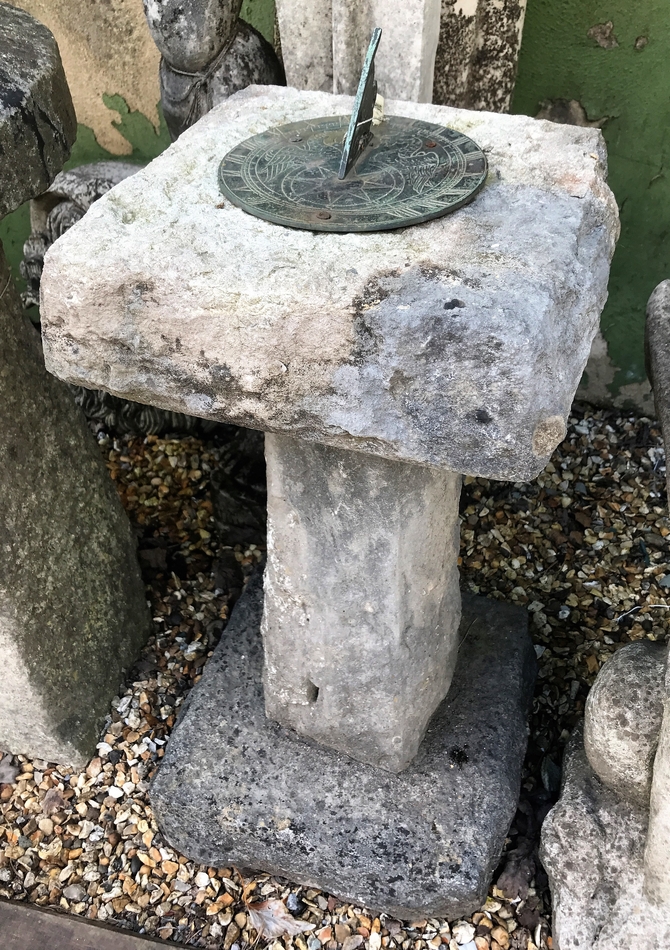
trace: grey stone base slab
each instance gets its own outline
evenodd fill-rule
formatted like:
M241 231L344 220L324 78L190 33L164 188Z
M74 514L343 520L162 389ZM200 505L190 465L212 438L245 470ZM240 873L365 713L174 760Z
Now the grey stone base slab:
M626 801L604 785L590 766L584 748L582 725L576 728L566 748L563 765L563 785L560 799L543 823L540 856L550 879L553 907L554 950L666 950L670 945L670 917L668 904L653 905L644 894L644 854L649 814L648 808Z
M296 882L309 884L400 918L412 918L418 913L451 918L472 911L483 903L517 804L521 766L527 742L527 714L535 676L535 659L524 610L464 594L460 653L450 691L433 718L415 761L402 773L391 774L305 740L266 718L261 684L263 657L261 636L262 579L255 577L238 603L223 638L184 707L151 790L151 802L161 829L172 845L192 859L211 866L235 865L262 869Z

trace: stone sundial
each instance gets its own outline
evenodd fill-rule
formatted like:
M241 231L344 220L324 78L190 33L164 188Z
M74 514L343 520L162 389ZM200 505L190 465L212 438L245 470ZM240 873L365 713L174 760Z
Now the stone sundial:
M285 124L246 139L226 154L219 168L220 189L231 202L251 214L277 224L314 231L356 232L393 229L418 224L448 213L471 201L484 185L488 171L486 156L476 143L460 132L429 122L391 115L374 124L377 85L374 73L374 58L383 31L375 29L367 52L351 116L332 116Z
M161 156L107 193L47 251L40 293L46 367L69 382L171 410L263 430L268 474L268 556L263 581L247 587L178 724L152 788L152 808L168 841L192 859L216 867L253 866L372 906L401 919L457 917L482 905L518 803L535 655L522 608L465 597L461 620L459 495L462 474L515 482L536 478L565 434L565 421L605 303L609 262L618 229L616 203L606 185L606 156L600 131L525 118L393 100L387 122L409 131L402 135L369 123L374 87L369 64L340 180L347 120L337 118L351 109L351 98L290 87L252 86L216 106ZM456 215L437 217L474 191L472 181L455 198L433 197L434 178L426 173L451 147L456 179L472 154L496 167L480 194ZM274 153L251 137L271 124L309 130L333 119L332 148L273 131ZM376 201L366 179L380 161L378 180L397 181L398 197ZM260 192L264 216L296 227L274 227L237 206ZM221 200L218 170L241 192L238 201ZM321 179L312 198L296 183ZM224 170L233 149L233 178ZM351 233L322 233L329 224Z

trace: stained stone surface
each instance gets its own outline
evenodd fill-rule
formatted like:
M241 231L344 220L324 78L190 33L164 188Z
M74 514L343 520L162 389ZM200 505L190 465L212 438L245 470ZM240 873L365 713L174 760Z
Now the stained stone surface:
M604 665L588 695L585 709L584 744L589 763L601 780L621 797L645 806L649 803L655 757L663 714L664 683L668 652L665 644L644 640L624 646Z
M333 91L332 0L310 0L309 4L294 0L276 0L276 10L281 40L283 61L288 85L301 90Z
M56 42L49 30L24 11L0 2L0 220L27 200L45 191L68 157L76 136L76 118Z
M222 156L240 141L275 124L350 111L352 99L276 87L252 87L223 102L152 163L104 196L47 252L42 283L42 325L48 369L67 381L176 411L287 434L335 446L487 477L524 481L537 476L564 435L566 418L605 302L609 264L618 230L617 208L607 184L605 147L599 130L413 103L389 103L387 111L450 125L469 135L488 152L490 181L473 203L449 216L392 233L322 234L287 229L255 218L220 198L216 174Z
M515 82L527 1L525 0L441 0L440 34L435 63L433 101L442 104L496 112L509 112Z
M45 372L37 333L23 313L0 246L0 333L3 343L0 365L0 471L2 475L2 517L0 521L0 654L4 671L0 696L0 749L81 768L94 752L101 724L128 668L133 664L150 630L144 587L137 562L135 538L94 440L67 387Z
M407 766L416 754L430 717L448 692L458 652L460 609L458 568L460 475L317 445L283 435L265 435L268 479L268 566L266 571L263 637L265 648L264 692L267 715L278 722L361 761L396 772Z
M352 95L356 92L365 56L373 29L379 26L384 33L376 56L375 67L380 93L387 98L426 102L432 101L433 73L440 26L440 0L341 0L277 0L277 10L283 57L288 84L299 89L319 90Z
M83 165L58 173L48 189L33 199L30 204L31 233L23 246L24 258L20 266L21 275L26 281L27 286L22 298L23 307L39 306L39 289L45 253L50 245L84 215L93 202L119 182L139 170L140 165L121 161L104 161Z
M553 935L555 950L665 950L670 944L670 916L665 905L652 903L645 894L643 861L649 811L618 796L603 784L590 766L584 750L582 729L579 725L567 745L563 765L563 784L560 800L543 823L540 856L550 880L553 906Z
M433 719L416 760L396 776L305 740L266 718L262 692L261 577L251 579L202 678L187 699L149 794L162 832L179 851L206 865L260 868L301 883L309 883L370 908L404 918L420 915L455 917L481 906L516 807L527 734L526 716L535 674L535 660L524 610L464 594L463 643L450 692Z

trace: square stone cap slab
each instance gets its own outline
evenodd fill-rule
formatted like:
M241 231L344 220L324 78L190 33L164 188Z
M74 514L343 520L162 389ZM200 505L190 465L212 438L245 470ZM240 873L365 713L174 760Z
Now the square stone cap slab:
M223 200L216 176L221 158L239 142L274 125L351 111L351 97L257 85L237 94L210 112L150 165L106 194L47 252L42 280L42 322L47 368L63 380L168 409L264 430L284 432L330 445L487 477L518 480L536 477L564 435L566 418L605 302L609 265L618 233L617 207L606 182L606 152L599 130L554 124L525 117L473 112L425 104L388 102L386 112L450 125L472 137L488 154L490 179L472 204L446 217L394 232L338 234L293 230L258 219Z

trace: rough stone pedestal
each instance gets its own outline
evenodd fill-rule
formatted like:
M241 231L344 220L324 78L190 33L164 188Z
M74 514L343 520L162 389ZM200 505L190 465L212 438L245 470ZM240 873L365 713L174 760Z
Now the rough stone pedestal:
M471 912L482 904L517 803L527 732L526 718L535 675L535 659L524 610L465 594L461 627L462 646L449 694L434 716L418 754L409 767L397 775L358 762L345 755L304 740L265 717L262 684L263 649L260 634L262 603L261 577L250 581L202 678L190 694L151 789L152 806L163 832L174 847L205 865L261 868L404 919L423 915L453 918Z
M46 372L37 334L23 312L0 245L0 601L0 659L3 675L0 697L0 749L81 767L94 751L100 726L126 670L135 658L149 631L148 610L135 552L135 539L95 442L68 389ZM76 132L74 114L55 41L48 30L24 12L0 4L0 215L46 189L66 158Z
M336 499L348 498L342 473L361 471L359 490L351 496L355 511L376 500L371 490L382 461L405 464L410 511L422 494L435 506L415 520L428 524L426 542L434 553L449 535L435 499L454 475L432 475L424 469L522 481L537 476L564 435L566 420L606 296L609 263L618 231L617 207L606 183L606 156L600 131L408 102L387 102L387 112L450 126L474 138L488 154L491 175L473 203L448 216L394 232L329 234L282 228L248 214L221 198L216 175L223 155L241 141L274 125L351 112L352 98L273 87L254 87L237 94L206 115L155 161L104 196L47 252L41 286L44 345L49 369L67 381L169 409L255 428L347 453L347 465L315 467L296 475L283 513L271 504L270 561L267 631L281 630L276 565L285 578L297 570L296 588L311 603L310 627L324 633L320 644L309 641L310 653L332 654L327 625L339 605L331 599L350 571L346 551L327 561L322 519L310 525L308 543L318 548L322 561L303 569L304 552L279 554L279 545L293 541L316 499L298 500L299 480L328 494L335 508L326 512L337 539L340 519L353 518ZM437 620L451 583L444 558L432 556L425 603L417 588L426 581L425 553L418 554L411 523L401 525L398 501L392 514L395 544L411 542L412 564L384 551L367 566L371 573L381 564L389 579L383 624L361 622L373 583L361 575L344 608L367 639L357 648L379 658L379 646L368 640L383 634L401 656L406 632L405 674L408 684L443 663L442 690L449 679L449 625ZM397 780L386 805L398 816L393 831L402 837L406 813L395 801L417 802L410 784L401 783L422 760L422 751L397 779L380 771L350 773L368 787L368 805L348 782L352 820L370 815L368 842L376 822L389 850L374 852L381 865L369 900L401 907L387 890L400 878L416 876L445 892L438 906L458 907L459 879L439 877L466 854L449 848L432 828L435 812L452 822L444 835L461 835L456 819L462 787L446 787L444 800L424 808L432 823L420 832L432 858L397 850L374 792ZM361 711L340 709L337 736L316 722L319 739L359 753L374 712L361 702ZM318 716L321 684L310 677L303 640L288 632L299 683ZM370 848L352 833L345 850L329 863L350 862L345 883L363 872ZM288 877L306 877L301 840L287 836L281 866ZM243 863L247 824L230 819L224 852ZM194 850L185 809L175 818L160 810L176 844ZM438 785L450 768L449 748L438 745L425 784ZM496 834L482 824L480 872L490 872ZM417 707L414 729L440 698L435 677ZM408 578L409 597L399 598L390 566L395 557ZM473 772L470 793L478 799L497 780ZM414 695L392 689L403 701L402 722L412 722ZM374 737L373 761L380 762L388 749L388 735ZM468 902L485 886L474 872L467 887ZM302 775L297 769L284 797L299 796ZM273 785L259 787L267 811L276 799ZM500 662L497 652L487 672L498 690ZM317 598L317 571L324 571L326 597ZM249 848L247 863L271 861ZM509 718L506 693L496 728ZM458 733L440 719L455 748ZM343 889L337 878L324 877L324 886ZM321 748L312 764L337 753ZM381 545L385 525L372 525ZM465 641L462 662L473 662ZM306 729L303 715L288 720ZM404 907L418 907L418 891ZM348 760L347 769L371 768ZM319 812L322 798L308 804Z
M416 754L428 721L448 691L458 652L458 626L461 618L458 570L460 475L367 456L270 433L264 439L268 471L268 564L263 625L265 707L269 717L354 758L396 772L408 765Z

